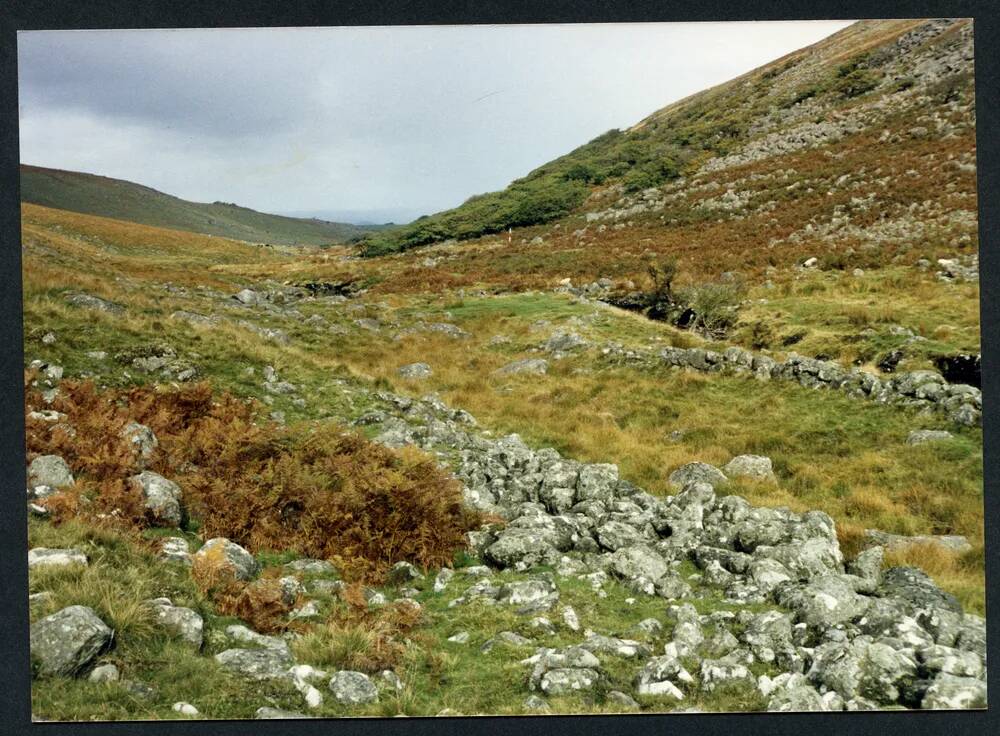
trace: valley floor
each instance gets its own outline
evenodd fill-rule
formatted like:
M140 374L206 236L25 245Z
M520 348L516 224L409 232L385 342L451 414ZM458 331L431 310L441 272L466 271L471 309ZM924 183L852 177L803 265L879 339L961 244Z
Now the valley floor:
M415 270L428 253L357 264L336 250L297 258L230 241L24 206L25 357L36 362L38 389L57 389L61 380L90 377L101 387L175 385L206 378L220 391L262 402L276 423L323 433L351 427L388 446L418 445L461 479L467 500L492 522L455 561L455 576L432 570L365 591L388 599L350 626L333 614L346 608L333 574L295 566L295 551L252 549L266 577L294 576L316 611L273 639L256 639L250 650L277 652L274 666L310 665L297 676L278 675L248 687L244 674L221 667L216 657L246 637L181 566L156 556L162 537L184 537L192 553L204 542L196 527L144 530L142 539L83 521L28 520L31 548L81 549L89 564L31 569L34 623L71 605L89 605L115 632L115 646L100 656L122 674L108 683L81 677L34 680L33 711L41 719L187 718L173 703L190 702L204 718L251 718L263 707L318 716L707 710L984 706L979 634L984 609L982 432L976 422L958 423L945 411L881 402L793 380L759 380L747 371L702 372L643 359L671 346L722 352L728 346L608 306L550 277L551 286L499 293L495 285L441 291L386 288L401 268ZM880 351L927 331L929 348L978 349L977 284L940 282L932 275L895 263L864 276L789 268L750 288L748 314L774 313L779 333L809 327L805 343L766 351L778 362L797 350L858 345L843 336L864 331L857 315L869 307L884 312L861 339ZM161 597L198 614L204 639L195 649L156 628L142 602ZM670 474L695 462L733 470L713 488L684 489ZM339 671L363 670L374 696L353 700L327 683ZM338 283L338 270L371 287L361 294L314 293L282 281ZM845 646L861 665L860 681L844 686L830 663ZM581 498L584 476L612 462L618 469L594 498ZM523 478L571 471L567 501L554 480L521 494ZM729 462L740 456L768 457L771 473L741 474ZM633 547L654 547L669 564L669 576L648 560L622 560ZM393 613L407 599L419 604L421 621L402 630ZM832 595L840 612L828 621L801 598ZM887 619L920 621L928 609L949 622L896 631ZM891 641L905 641L914 661L879 660ZM758 529L776 528L774 539L739 537L744 512ZM872 562L870 530L888 533L883 562ZM921 321L937 303L952 325L946 332ZM389 657L379 627L410 643ZM934 579L900 580L905 565L919 566ZM818 549L816 560L781 549L807 543ZM866 667L875 660L889 671L887 687ZM501 460L495 443L511 432L524 441L506 446ZM938 542L942 535L965 537L956 551ZM861 613L874 599L882 609L860 625ZM690 523L698 530L689 546L676 547ZM767 577L779 569L796 571L786 583ZM713 561L698 551L707 545L726 552ZM320 704L308 708L312 685L323 692ZM928 367L917 352L910 369ZM730 338L748 348L749 333ZM669 577L673 590L653 589Z

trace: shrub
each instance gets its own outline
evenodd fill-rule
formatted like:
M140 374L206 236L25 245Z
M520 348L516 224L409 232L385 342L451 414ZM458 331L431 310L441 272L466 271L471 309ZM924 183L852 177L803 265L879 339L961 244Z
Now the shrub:
M727 282L720 281L706 283L685 289L680 295L681 299L694 313L693 319L689 324L690 329L697 330L715 336L721 336L736 324L741 301L745 294L745 286L739 281Z
M133 453L120 431L129 420L150 426L160 442L148 468L180 484L188 513L198 520L203 535L227 537L251 550L281 549L333 561L347 579L378 581L396 561L408 560L424 567L450 564L456 550L464 545L464 532L476 525L477 517L462 506L460 486L443 472L430 457L416 451L395 452L335 426L291 428L257 420L258 406L229 395L214 396L208 383L161 391L147 386L99 393L91 382L65 380L51 408L64 413L75 434L33 419L26 420L29 458L39 454L60 454L79 477L76 487L44 501L57 523L78 514L97 522L138 530L153 524L126 478L138 471ZM26 409L43 406L39 393L27 386ZM224 582L205 583L207 589Z

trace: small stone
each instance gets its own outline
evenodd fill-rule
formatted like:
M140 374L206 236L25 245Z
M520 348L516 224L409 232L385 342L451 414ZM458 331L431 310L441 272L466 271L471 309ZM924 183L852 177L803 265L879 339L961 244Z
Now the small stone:
M113 632L90 607L75 605L63 609L32 624L30 628L30 648L33 672L40 677L57 675L72 676L87 665L112 641Z
M120 680L120 673L118 667L111 663L106 663L95 667L88 676L88 681L96 683L113 682Z
M917 445L951 439L953 436L951 432L944 430L914 430L908 434L907 441L907 445Z
M312 717L305 714L297 712L284 710L267 706L263 706L255 712L255 719L307 719Z
M571 630L575 632L580 631L580 621L574 609L570 605L563 608L562 614L565 625Z
M547 711L551 709L547 701L537 695L533 694L527 697L523 702L523 708L530 710L542 710Z
M37 547L28 551L28 563L29 569L43 567L62 567L74 565L88 566L87 556L81 551L74 549L54 549Z
M433 586L433 591L437 593L443 592L455 574L454 570L450 568L442 568L435 578Z
M196 707L186 702L177 702L172 705L172 710L186 716L196 716L200 714Z
M429 365L425 363L413 363L401 367L398 372L401 377L417 380L428 378L433 375L433 371Z

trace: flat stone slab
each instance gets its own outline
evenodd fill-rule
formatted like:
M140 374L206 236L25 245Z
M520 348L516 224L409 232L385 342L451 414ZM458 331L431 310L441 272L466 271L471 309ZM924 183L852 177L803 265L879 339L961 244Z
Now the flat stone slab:
M939 546L949 551L960 554L971 550L972 546L964 536L958 535L923 535L905 536L870 529L864 531L864 539L867 546L883 546L887 551L902 550L913 547L920 547L930 545Z

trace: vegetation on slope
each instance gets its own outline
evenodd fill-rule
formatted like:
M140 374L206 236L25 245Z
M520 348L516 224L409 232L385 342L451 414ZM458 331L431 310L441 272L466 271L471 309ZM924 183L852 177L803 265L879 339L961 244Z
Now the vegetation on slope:
M135 183L96 175L25 165L21 165L20 192L22 201L49 207L161 227L253 242L283 245L327 245L348 240L368 232L374 228L339 223L267 214L226 202L196 203L181 199Z
M591 193L613 186L627 193L660 186L687 173L710 157L729 154L755 135L753 126L759 115L776 108L786 109L806 100L826 101L839 106L852 104L875 88L884 75L878 64L885 61L868 53L854 36L859 30L855 27L717 87L702 92L660 110L626 131L614 129L514 181L505 190L473 196L459 207L421 218L408 225L366 235L362 240L362 255L377 256L452 239L463 240L518 227L552 222L580 208ZM828 47L835 49L840 55L802 73L797 63ZM884 25L873 24L868 32L884 32ZM901 34L908 26L904 22L895 31ZM862 32L863 41L872 41Z

